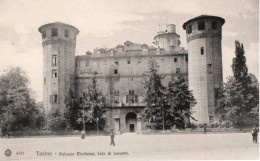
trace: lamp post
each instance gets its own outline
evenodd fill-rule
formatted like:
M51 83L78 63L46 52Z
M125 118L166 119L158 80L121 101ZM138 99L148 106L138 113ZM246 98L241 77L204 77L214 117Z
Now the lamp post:
M97 123L97 136L98 134L98 129L99 131L98 126L99 118L96 119Z
M83 130L81 134L81 139L85 139L85 109L83 104L83 117L82 115L83 119Z
M164 133L164 105L162 108L162 112L163 122L163 135Z

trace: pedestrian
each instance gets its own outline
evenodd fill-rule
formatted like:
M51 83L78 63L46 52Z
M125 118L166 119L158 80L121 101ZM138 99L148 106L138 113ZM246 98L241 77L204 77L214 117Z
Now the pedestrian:
M253 143L257 143L257 137L258 131L256 125L255 127L252 131L253 141Z
M115 146L114 137L114 133L112 129L111 131L111 135L110 133L111 140L110 147L111 145Z
M208 125L204 124L204 134L206 134L206 129L207 131L206 126Z

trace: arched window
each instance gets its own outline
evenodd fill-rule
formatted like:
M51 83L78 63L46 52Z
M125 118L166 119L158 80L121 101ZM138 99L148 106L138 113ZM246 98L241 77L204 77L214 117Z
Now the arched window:
M201 47L200 51L202 56L203 54L204 56L204 47Z

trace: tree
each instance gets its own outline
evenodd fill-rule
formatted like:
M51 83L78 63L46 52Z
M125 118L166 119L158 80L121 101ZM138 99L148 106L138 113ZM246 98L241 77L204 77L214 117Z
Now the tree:
M162 81L164 78L164 76L160 76L158 73L159 65L152 59L151 58L148 65L148 69L146 73L144 73L145 83L146 95L145 97L146 107L144 111L144 116L148 121L148 125L154 125L156 129L163 129L164 121L165 121L164 117L165 111L169 110L168 109L167 102L166 88L162 85ZM165 127L168 128L168 127L169 126Z
M45 128L52 131L69 130L70 128L69 120L66 119L61 113L58 109L56 109L54 110L49 113L48 112L47 118L47 122Z
M4 132L23 130L35 129L38 116L39 116L40 111L34 99L30 95L30 91L28 87L29 80L26 74L23 70L18 67L10 69L4 74L0 77L0 120L2 124L2 128Z
M175 77L172 73L171 79L168 84L168 89L167 93L170 106L169 111L165 114L167 114L166 117L172 118L170 119L166 119L170 121L169 123L171 123L175 124L177 128L185 128L185 118L186 120L190 118L194 120L195 120L192 116L191 108L196 104L195 98L194 97L191 91L189 91L188 87L187 82L182 74L177 74Z
M75 97L72 89L71 87L67 93L66 92L65 98L65 102L66 108L64 114L65 119L67 119L69 124L68 126L69 126L73 129L77 129L77 130L81 129L82 125L79 124L78 119L81 118L81 112L82 108L80 106L80 100L76 98Z
M105 106L105 98L102 92L99 88L99 84L97 83L97 79L96 77L97 73L95 72L92 79L90 84L88 84L86 90L83 90L82 93L83 97L83 101L82 106L84 107L85 111L85 113L86 127L90 129L96 129L97 126L97 124L99 129L104 129L106 122L105 115L106 111ZM83 121L82 118L79 118L78 121L81 122Z
M232 68L234 76L228 77L228 80L224 87L223 93L221 98L220 103L217 109L217 113L225 120L231 121L235 127L241 127L249 125L251 121L252 117L252 111L258 108L259 102L259 93L258 82L254 75L248 73L248 69L246 63L246 59L243 44L240 44L239 41L235 41L235 48L236 46L235 53L236 57L233 60Z

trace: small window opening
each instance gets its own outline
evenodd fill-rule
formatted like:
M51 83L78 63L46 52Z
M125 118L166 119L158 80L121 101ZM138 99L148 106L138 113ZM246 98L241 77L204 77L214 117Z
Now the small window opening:
M114 69L114 74L118 74L118 69Z
M69 30L67 29L65 29L65 37L69 37Z
M212 21L212 30L217 30L217 22L216 21Z
M57 36L58 36L58 29L57 28L53 28L51 29L52 37Z
M204 47L201 47L200 52L201 50L201 55L204 55Z
M189 25L187 27L186 33L187 31L187 35L188 34L192 33L192 27L193 26Z
M205 30L205 22L203 21L199 22L198 23L198 30Z
M57 77L57 70L55 69L53 70L52 71L52 77L55 78Z
M53 55L52 58L52 66L57 66L57 55Z
M42 32L42 39L46 38L46 31L44 29Z

